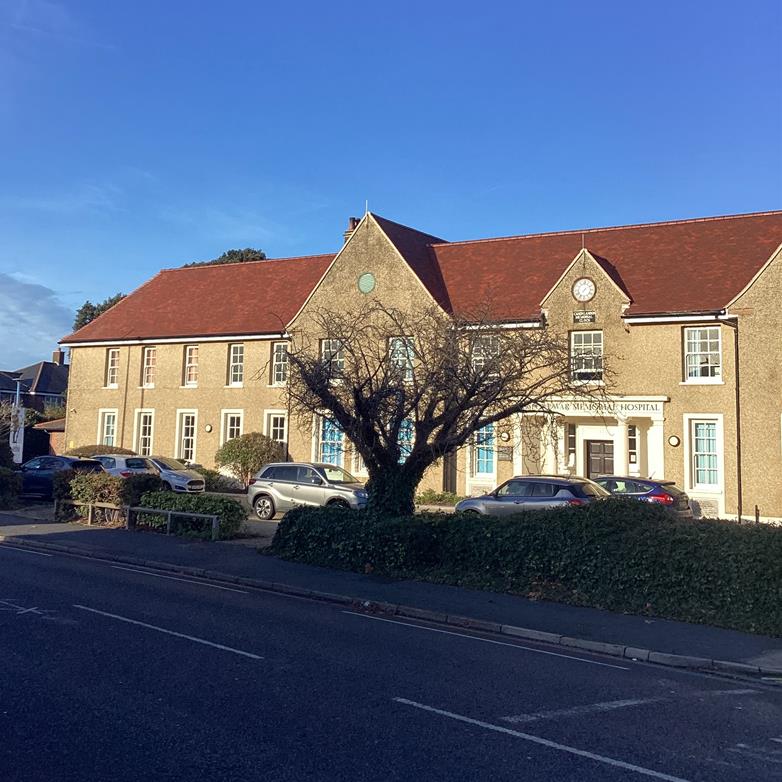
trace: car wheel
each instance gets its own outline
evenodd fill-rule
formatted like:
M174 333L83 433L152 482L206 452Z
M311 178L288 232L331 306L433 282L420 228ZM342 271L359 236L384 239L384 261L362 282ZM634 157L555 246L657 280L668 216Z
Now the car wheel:
M164 481L162 484L162 489L166 491L173 491L173 489L170 483Z
M475 509L471 508L469 508L460 512L466 515L473 516L477 516L481 515L479 511Z
M261 520L269 520L273 518L275 514L275 508L273 500L267 495L261 495L255 499L253 506L257 517Z
M327 506L331 508L345 509L349 509L351 507L347 501L339 499L329 502Z

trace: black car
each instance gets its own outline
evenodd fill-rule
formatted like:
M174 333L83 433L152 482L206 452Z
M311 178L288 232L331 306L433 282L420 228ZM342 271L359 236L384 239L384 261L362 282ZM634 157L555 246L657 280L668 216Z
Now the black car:
M621 496L661 505L672 511L681 518L692 518L693 514L687 494L675 485L674 481L657 480L623 476L603 476L593 480L614 495Z
M22 493L38 495L50 498L53 492L54 475L65 470L72 470L80 472L104 472L103 467L100 462L92 459L82 459L74 457L60 456L40 456L32 459L21 465L22 483Z

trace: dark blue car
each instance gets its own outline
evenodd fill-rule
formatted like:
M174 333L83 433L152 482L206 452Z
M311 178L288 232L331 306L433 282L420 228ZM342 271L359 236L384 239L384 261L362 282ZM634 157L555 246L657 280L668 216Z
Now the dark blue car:
M681 518L692 518L693 514L687 494L676 486L674 482L670 481L648 479L629 476L601 476L593 480L614 495L631 498L664 506Z
M40 456L32 459L21 465L22 485L22 493L38 495L51 498L53 490L54 475L65 470L72 470L84 472L103 472L103 466L96 460L62 456Z

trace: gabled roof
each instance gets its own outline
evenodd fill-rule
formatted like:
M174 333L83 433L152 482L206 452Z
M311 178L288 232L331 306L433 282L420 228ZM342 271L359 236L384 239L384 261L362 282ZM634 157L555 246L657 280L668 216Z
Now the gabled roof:
M245 335L282 332L335 256L324 255L231 264L209 265L164 270L90 323L63 339L62 343L191 337Z
M0 371L0 391L16 391L16 379L21 380L20 389L21 393L45 394L58 395L64 393L67 388L68 382L69 366L56 364L48 361L41 361L18 370L12 371Z

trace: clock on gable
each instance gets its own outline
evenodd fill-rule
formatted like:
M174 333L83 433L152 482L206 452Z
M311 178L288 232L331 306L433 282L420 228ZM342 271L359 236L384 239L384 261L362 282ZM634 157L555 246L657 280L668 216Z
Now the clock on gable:
M596 291L596 286L594 281L588 277L583 277L578 279L573 283L572 290L572 294L575 300L581 302L588 302L594 298Z

